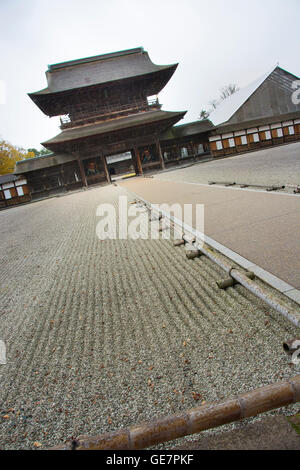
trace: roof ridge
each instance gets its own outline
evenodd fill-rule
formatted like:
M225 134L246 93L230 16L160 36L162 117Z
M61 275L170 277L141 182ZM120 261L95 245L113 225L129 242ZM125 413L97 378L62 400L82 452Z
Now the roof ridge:
M55 155L55 153L53 152L49 153L43 155L39 155L31 158L27 158L17 161L16 164L17 165L25 161L31 160L35 160L40 159L47 158Z
M176 125L173 127L182 127L184 126L198 124L199 122L203 123L207 123L205 122L211 123L210 119L206 118L208 119L200 119L193 121L181 124Z
M48 65L48 71L51 72L63 68L81 64L88 63L101 60L105 60L121 56L139 53L144 52L144 47L140 47L136 48L130 49L114 52L104 54L77 59L72 60Z

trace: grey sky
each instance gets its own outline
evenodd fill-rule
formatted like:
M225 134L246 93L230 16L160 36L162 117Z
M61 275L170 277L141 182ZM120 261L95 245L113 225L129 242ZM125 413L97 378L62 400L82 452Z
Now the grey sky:
M48 119L27 96L27 92L36 91L46 86L45 70L48 64L141 46L147 50L153 62L159 64L168 64L179 62L179 68L159 97L164 109L172 111L188 110L184 123L196 120L201 109L207 107L207 102L218 96L221 86L233 82L242 87L262 75L278 62L280 66L296 75L300 76L299 32L300 0L95 0L0 0L0 16L1 20L0 41L1 64L0 69L0 91L4 81L6 88L6 102L0 105L0 136L14 144L26 147L40 147L39 143L59 133L57 118Z

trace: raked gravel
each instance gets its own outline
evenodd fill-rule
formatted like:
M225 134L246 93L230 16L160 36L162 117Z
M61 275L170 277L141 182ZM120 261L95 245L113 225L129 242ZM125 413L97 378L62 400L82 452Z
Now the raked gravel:
M216 280L225 278L223 271L205 257L191 261L186 260L184 247L174 248L170 240L99 240L96 234L96 208L101 203L113 202L118 208L118 196L126 194L124 189L111 186L97 188L14 208L0 212L1 251L0 256L0 338L7 344L7 364L0 367L0 449L48 448L83 434L93 435L117 429L218 400L296 375L299 371L282 351L282 342L298 333L294 326L239 285L224 291L217 289ZM296 405L279 411L290 414L298 410Z

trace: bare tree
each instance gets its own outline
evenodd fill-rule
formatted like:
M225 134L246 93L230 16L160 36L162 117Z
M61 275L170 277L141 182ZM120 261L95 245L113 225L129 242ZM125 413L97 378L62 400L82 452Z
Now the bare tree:
M235 84L228 84L228 85L223 87L220 91L220 99L223 100L237 92L239 89L239 87Z
M219 99L213 99L207 104L211 107L207 111L203 109L200 113L199 119L207 119L211 113L215 110L220 103L224 100L238 91L239 91L239 87L235 84L229 84L220 89L220 94Z
M217 108L215 107L217 107L219 103L217 99L215 99L211 100L208 104L212 107L213 110Z
M200 113L199 119L202 120L208 119L209 115L209 112L203 109L202 109Z

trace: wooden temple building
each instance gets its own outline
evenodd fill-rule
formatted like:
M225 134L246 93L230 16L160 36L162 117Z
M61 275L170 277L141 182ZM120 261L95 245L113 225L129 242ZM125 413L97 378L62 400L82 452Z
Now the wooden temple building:
M49 117L59 116L61 133L42 144L53 153L44 156L17 162L14 174L27 179L33 199L79 187L111 182L112 177L121 173L134 173L140 176L151 169L162 169L183 161L203 159L209 155L220 157L300 139L300 105L292 101L293 88L296 77L277 66L254 83L236 93L222 102L208 119L181 125L175 125L185 116L186 111L163 111L157 96L170 80L179 64L157 65L152 62L147 52L142 47L128 50L50 65L46 73L47 87L40 91L28 94L34 103Z
M53 153L45 156L23 161L16 166L15 174L26 174L33 195L47 193L111 181L111 175L116 168L109 169L109 160L116 162L118 155L128 154L132 158L122 159L122 168L140 175L153 168L163 169L169 163L180 156L180 150L172 153L171 148L172 142L178 140L177 135L166 135L167 150L162 150L160 137L184 117L186 111L172 112L162 110L157 95L166 85L174 73L178 64L160 66L153 64L143 47L129 50L61 63L48 66L46 74L48 86L43 90L28 94L34 102L48 117L60 116L61 132L56 136L42 144ZM189 146L189 151L194 157L196 149ZM208 143L202 145L208 152ZM169 156L164 159L163 152Z

